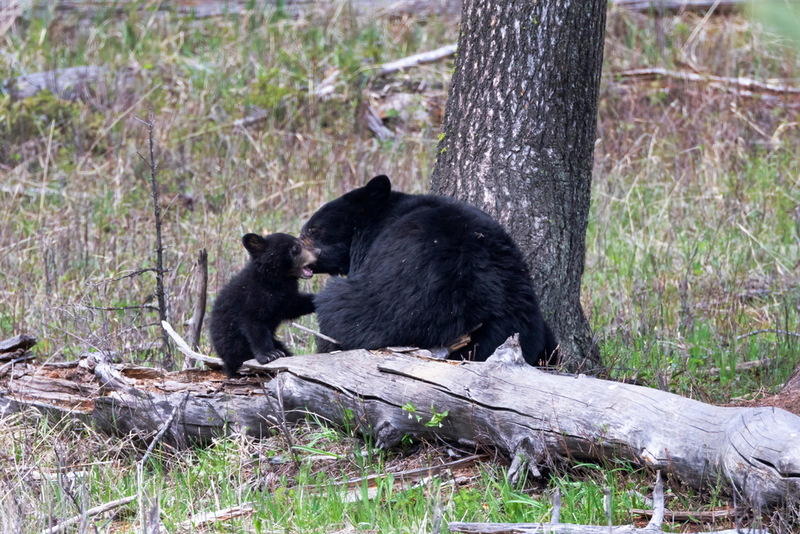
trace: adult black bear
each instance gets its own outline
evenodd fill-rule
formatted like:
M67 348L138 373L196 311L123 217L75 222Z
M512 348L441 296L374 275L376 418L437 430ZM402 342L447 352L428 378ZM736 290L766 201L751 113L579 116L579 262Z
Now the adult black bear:
M313 294L299 293L298 278L311 278L313 273L309 266L315 261L318 251L305 246L294 236L278 233L264 237L251 233L243 236L242 241L251 258L247 265L219 292L213 307L210 319L210 331L212 344L217 354L223 361L225 370L229 377L234 376L243 362L254 357L260 363L264 364L283 356L291 356L291 352L275 337L274 333L281 321L295 318L314 312Z
M317 316L322 333L338 341L338 346L320 341L318 351L361 348L373 349L389 346L443 347L469 332L473 342L453 356L483 362L510 336L519 331L523 355L529 364L552 363L556 342L539 309L528 268L517 246L497 222L481 210L454 199L427 195L411 195L393 191L387 176L377 176L363 187L354 190L326 204L316 212L304 226L300 238L305 244L321 250L312 267L314 272L348 276L344 278L332 278L315 300Z

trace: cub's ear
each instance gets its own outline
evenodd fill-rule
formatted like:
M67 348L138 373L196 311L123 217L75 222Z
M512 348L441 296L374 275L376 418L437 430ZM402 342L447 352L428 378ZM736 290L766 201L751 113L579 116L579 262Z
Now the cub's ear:
M391 183L389 179L386 175L380 175L371 179L364 187L364 189L372 200L383 200L388 197L391 190Z
M267 242L262 236L252 233L245 234L242 239L242 242L245 248L250 254L252 256L262 253L266 250L266 246Z

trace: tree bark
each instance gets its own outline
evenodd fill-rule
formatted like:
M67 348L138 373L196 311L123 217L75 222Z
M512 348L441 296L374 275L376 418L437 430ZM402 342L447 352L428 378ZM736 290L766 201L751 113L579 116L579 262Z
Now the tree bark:
M800 498L800 416L775 408L733 408L712 406L662 391L579 376L549 374L530 366L493 362L438 362L410 356L359 350L339 353L281 358L263 367L248 361L245 366L277 372L277 377L225 380L223 373L193 370L174 373L123 364L112 364L94 354L70 364L17 366L11 378L0 381L0 415L30 407L50 413L79 418L98 429L112 434L133 434L148 442L178 408L177 417L161 441L179 447L236 431L262 437L282 421L303 421L310 413L321 420L355 429L372 436L378 448L395 446L406 435L419 439L457 442L466 447L492 447L512 460L510 474L521 472L527 459L533 471L555 457L577 462L613 457L667 472L695 488L732 483L746 496L769 503Z
M599 364L599 355L580 301L580 285L584 267L586 231L588 220L599 86L602 64L607 0L543 0L536 2L514 2L510 0L464 0L460 38L431 187L432 193L453 196L474 204L498 219L518 244L530 266L541 308L561 347L568 368L591 368Z

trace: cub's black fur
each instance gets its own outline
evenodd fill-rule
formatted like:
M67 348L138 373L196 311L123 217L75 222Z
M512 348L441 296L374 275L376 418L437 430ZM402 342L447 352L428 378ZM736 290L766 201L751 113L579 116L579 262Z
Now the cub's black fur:
M539 309L529 270L519 249L501 225L481 210L451 198L394 192L387 176L377 176L363 187L354 190L324 205L305 224L300 237L301 241L320 250L317 260L311 266L315 273L344 274L348 278L332 278L315 300L317 315L322 333L339 341L338 345L319 341L318 350L323 352L335 349L376 348L395 345L431 348L446 346L461 336L471 332L472 343L453 355L483 362L510 336L518 332L524 359L531 364L552 363L557 344Z
M211 341L217 354L223 361L227 376L234 376L244 361L253 358L263 364L283 356L291 356L291 352L273 335L281 322L314 312L313 294L299 292L298 278L310 278L313 274L309 266L316 258L318 251L305 246L295 237L279 233L264 237L250 233L242 237L243 244L251 257L246 267L224 286L217 296L210 318Z

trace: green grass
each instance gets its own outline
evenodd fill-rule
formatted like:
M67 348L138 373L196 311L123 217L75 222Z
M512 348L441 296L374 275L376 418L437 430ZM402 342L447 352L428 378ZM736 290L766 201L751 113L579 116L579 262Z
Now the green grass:
M199 20L172 14L166 19L132 11L120 19L99 11L89 25L63 15L24 20L1 37L0 79L75 65L103 65L109 69L103 81L73 102L45 93L19 102L0 91L0 339L24 332L36 335L39 358L72 359L88 347L118 351L126 361L149 364L160 361L156 314L147 310L104 311L100 308L153 304L153 273L113 281L155 262L149 169L136 154L147 150L145 126L136 120L154 109L167 264L171 322L182 333L193 308L192 263L199 248L209 249L210 300L246 259L239 237L248 231L295 233L318 206L383 172L399 190L425 193L435 158L440 116L452 68L451 60L385 79L375 77L372 66L456 41L459 21L430 17L359 17L346 9L316 12L295 21L271 10ZM658 44L653 19L613 9L609 13L583 295L584 308L599 339L608 378L631 380L716 404L777 391L797 364L800 338L760 330L798 331L800 244L800 118L795 100L754 99L676 82L620 83L609 73L652 65L684 70L685 63L715 75L798 81L798 49L740 15L702 19L691 14L663 18L664 46ZM256 502L254 513L217 525L217 531L430 531L438 508L446 521L541 521L549 518L551 491L562 489L564 521L604 525L603 488L611 488L614 524L633 522L626 510L645 507L640 494L649 494L655 475L619 464L560 466L545 480L509 484L504 467L493 462L403 490L387 473L373 499L346 503L347 492L335 484L358 477L449 460L434 446L384 454L341 433L306 425L293 430L300 448L290 452L280 437L257 442L238 436L181 453L160 447L145 469L145 490L160 502L162 522L171 530L197 512ZM33 533L80 510L81 494L89 507L137 492L136 463L143 453L129 440L103 437L87 429L28 415L2 422L0 531L14 531L17 517ZM358 100L380 101L398 92L417 92L418 106L406 121L389 111L386 122L398 135L381 143L356 122ZM731 504L718 487L698 492L677 486L667 488L668 509L694 509ZM757 370L708 376L707 370L767 358L778 363ZM109 523L96 522L100 532L137 525L137 509L129 506ZM319 100L313 89L336 69L341 72L334 99ZM295 353L313 352L313 342L306 333L283 327ZM266 118L247 130L233 126L235 120L259 112ZM70 486L58 472L86 471L84 485ZM325 452L334 460L301 460L300 470L288 459L293 454L306 458ZM326 280L315 277L304 289L318 291ZM797 515L785 514L788 532Z

